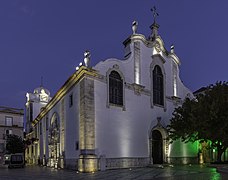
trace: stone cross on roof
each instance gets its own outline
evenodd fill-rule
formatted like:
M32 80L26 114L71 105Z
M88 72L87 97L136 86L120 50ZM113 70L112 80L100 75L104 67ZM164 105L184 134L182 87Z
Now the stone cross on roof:
M159 14L158 14L155 6L152 8L151 9L151 10L153 14L154 19L154 23L156 23L156 19L158 15L159 16Z

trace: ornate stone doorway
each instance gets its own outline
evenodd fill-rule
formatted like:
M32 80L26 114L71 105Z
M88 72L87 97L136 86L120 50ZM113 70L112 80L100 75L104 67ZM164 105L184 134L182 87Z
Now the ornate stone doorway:
M151 128L149 136L150 158L150 164L157 164L168 163L169 155L169 144L168 135L167 131L165 127L165 123L160 120L162 120L161 117L157 117L157 124L153 127Z
M152 152L153 164L162 164L163 162L163 144L162 133L161 135L160 131L156 130L153 130L152 133Z
M49 131L49 165L52 167L57 168L59 163L60 153L60 126L58 117L56 113L52 115Z

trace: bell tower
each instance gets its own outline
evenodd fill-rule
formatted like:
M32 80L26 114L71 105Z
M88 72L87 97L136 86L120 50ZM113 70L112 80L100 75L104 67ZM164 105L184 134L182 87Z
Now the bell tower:
M32 122L37 116L40 112L42 108L46 106L47 104L51 99L50 95L50 91L43 87L42 83L41 82L41 86L35 89L34 89L33 93L28 93L26 94L26 98L27 98L25 106L26 106L26 128L25 126L26 133L28 133L32 131Z

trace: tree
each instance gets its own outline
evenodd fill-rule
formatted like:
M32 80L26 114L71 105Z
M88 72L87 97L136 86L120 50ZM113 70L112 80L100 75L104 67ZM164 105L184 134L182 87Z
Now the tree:
M191 99L187 98L181 107L176 108L173 113L173 116L168 127L169 132L169 136L171 140L176 140L180 137L183 142L196 142L194 141L206 142L211 141L211 148L217 148L217 161L221 163L221 156L224 151L228 148L228 82L218 82L214 85L208 86L204 92L198 95L197 95L196 99Z
M6 149L8 153L23 153L24 151L24 144L23 139L19 136L12 134L11 134L7 136Z

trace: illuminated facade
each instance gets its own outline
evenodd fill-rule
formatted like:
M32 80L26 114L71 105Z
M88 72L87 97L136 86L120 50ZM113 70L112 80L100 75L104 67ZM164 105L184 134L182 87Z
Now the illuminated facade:
M32 121L34 129L31 133L36 140L33 152L36 160L43 164L52 167L79 169L79 171L86 172L116 168L137 167L146 166L150 164L173 163L184 163L184 164L197 162L198 144L187 144L177 141L172 144L168 143L166 127L172 115L174 108L182 104L185 97L193 97L192 92L184 86L179 76L179 71L180 61L174 51L174 45L169 52L165 47L163 40L158 34L159 25L154 22L151 28L152 32L149 38L137 33L137 22L134 22L132 27L133 33L124 42L125 55L123 60L111 58L100 62L93 67L90 67L90 53L86 51L84 60L85 66L76 67L76 72L71 76L41 111L36 118Z
M38 141L37 135L35 130L34 132L34 128L32 125L33 120L34 120L41 111L47 104L51 99L49 90L45 89L41 84L41 86L35 89L34 89L33 93L27 93L26 95L27 101L25 107L26 105L26 119L25 123L26 137L26 145L27 145L25 153L25 157L27 164L31 164L38 163L38 157L37 159L38 149Z

